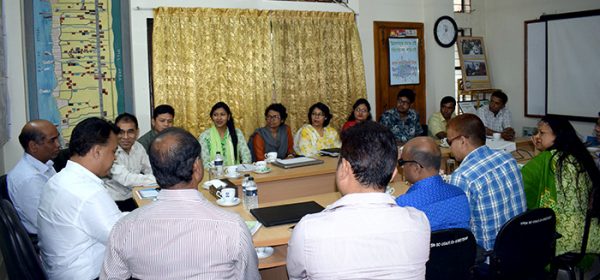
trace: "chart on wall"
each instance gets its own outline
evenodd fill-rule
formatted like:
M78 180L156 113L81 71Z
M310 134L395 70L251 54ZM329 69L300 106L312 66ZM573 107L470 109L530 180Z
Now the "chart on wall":
M79 121L92 116L101 117L112 120L124 109L124 99L121 27L121 13L119 0L65 1L29 0L25 6L25 13L31 13L30 17L26 16L27 40L28 85L29 101L29 115L31 119L46 119L57 125L63 139L70 139L71 131Z

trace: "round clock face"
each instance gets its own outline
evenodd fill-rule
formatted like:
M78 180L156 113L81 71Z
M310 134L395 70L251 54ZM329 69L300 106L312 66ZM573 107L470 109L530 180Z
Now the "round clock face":
M439 45L446 48L452 46L456 42L457 36L457 26L454 20L447 16L443 16L438 19L435 24L434 29L434 36Z

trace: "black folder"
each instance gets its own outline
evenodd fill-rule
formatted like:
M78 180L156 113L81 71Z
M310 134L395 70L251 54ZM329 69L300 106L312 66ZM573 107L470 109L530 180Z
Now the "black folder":
M298 222L304 215L321 212L324 208L313 200L308 202L305 202L275 206L251 209L250 212L262 224L267 227Z

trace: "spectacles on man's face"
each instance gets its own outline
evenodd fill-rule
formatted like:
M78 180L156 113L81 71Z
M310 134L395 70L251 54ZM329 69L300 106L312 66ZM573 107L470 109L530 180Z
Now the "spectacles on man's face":
M464 135L458 135L458 136L451 138L447 138L448 147L449 146L451 146L453 142L453 141L462 136Z
M398 160L398 164L400 167L404 167L402 166L408 163L414 163L418 165L419 167L423 168L423 167L419 162L412 160L406 160L400 159Z

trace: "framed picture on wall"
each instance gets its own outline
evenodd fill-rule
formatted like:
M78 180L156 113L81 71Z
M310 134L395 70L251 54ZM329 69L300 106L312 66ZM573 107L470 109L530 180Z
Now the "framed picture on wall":
M461 68L464 84L464 90L477 89L484 89L491 88L489 68L486 57L486 53L483 37L459 37L457 43Z

